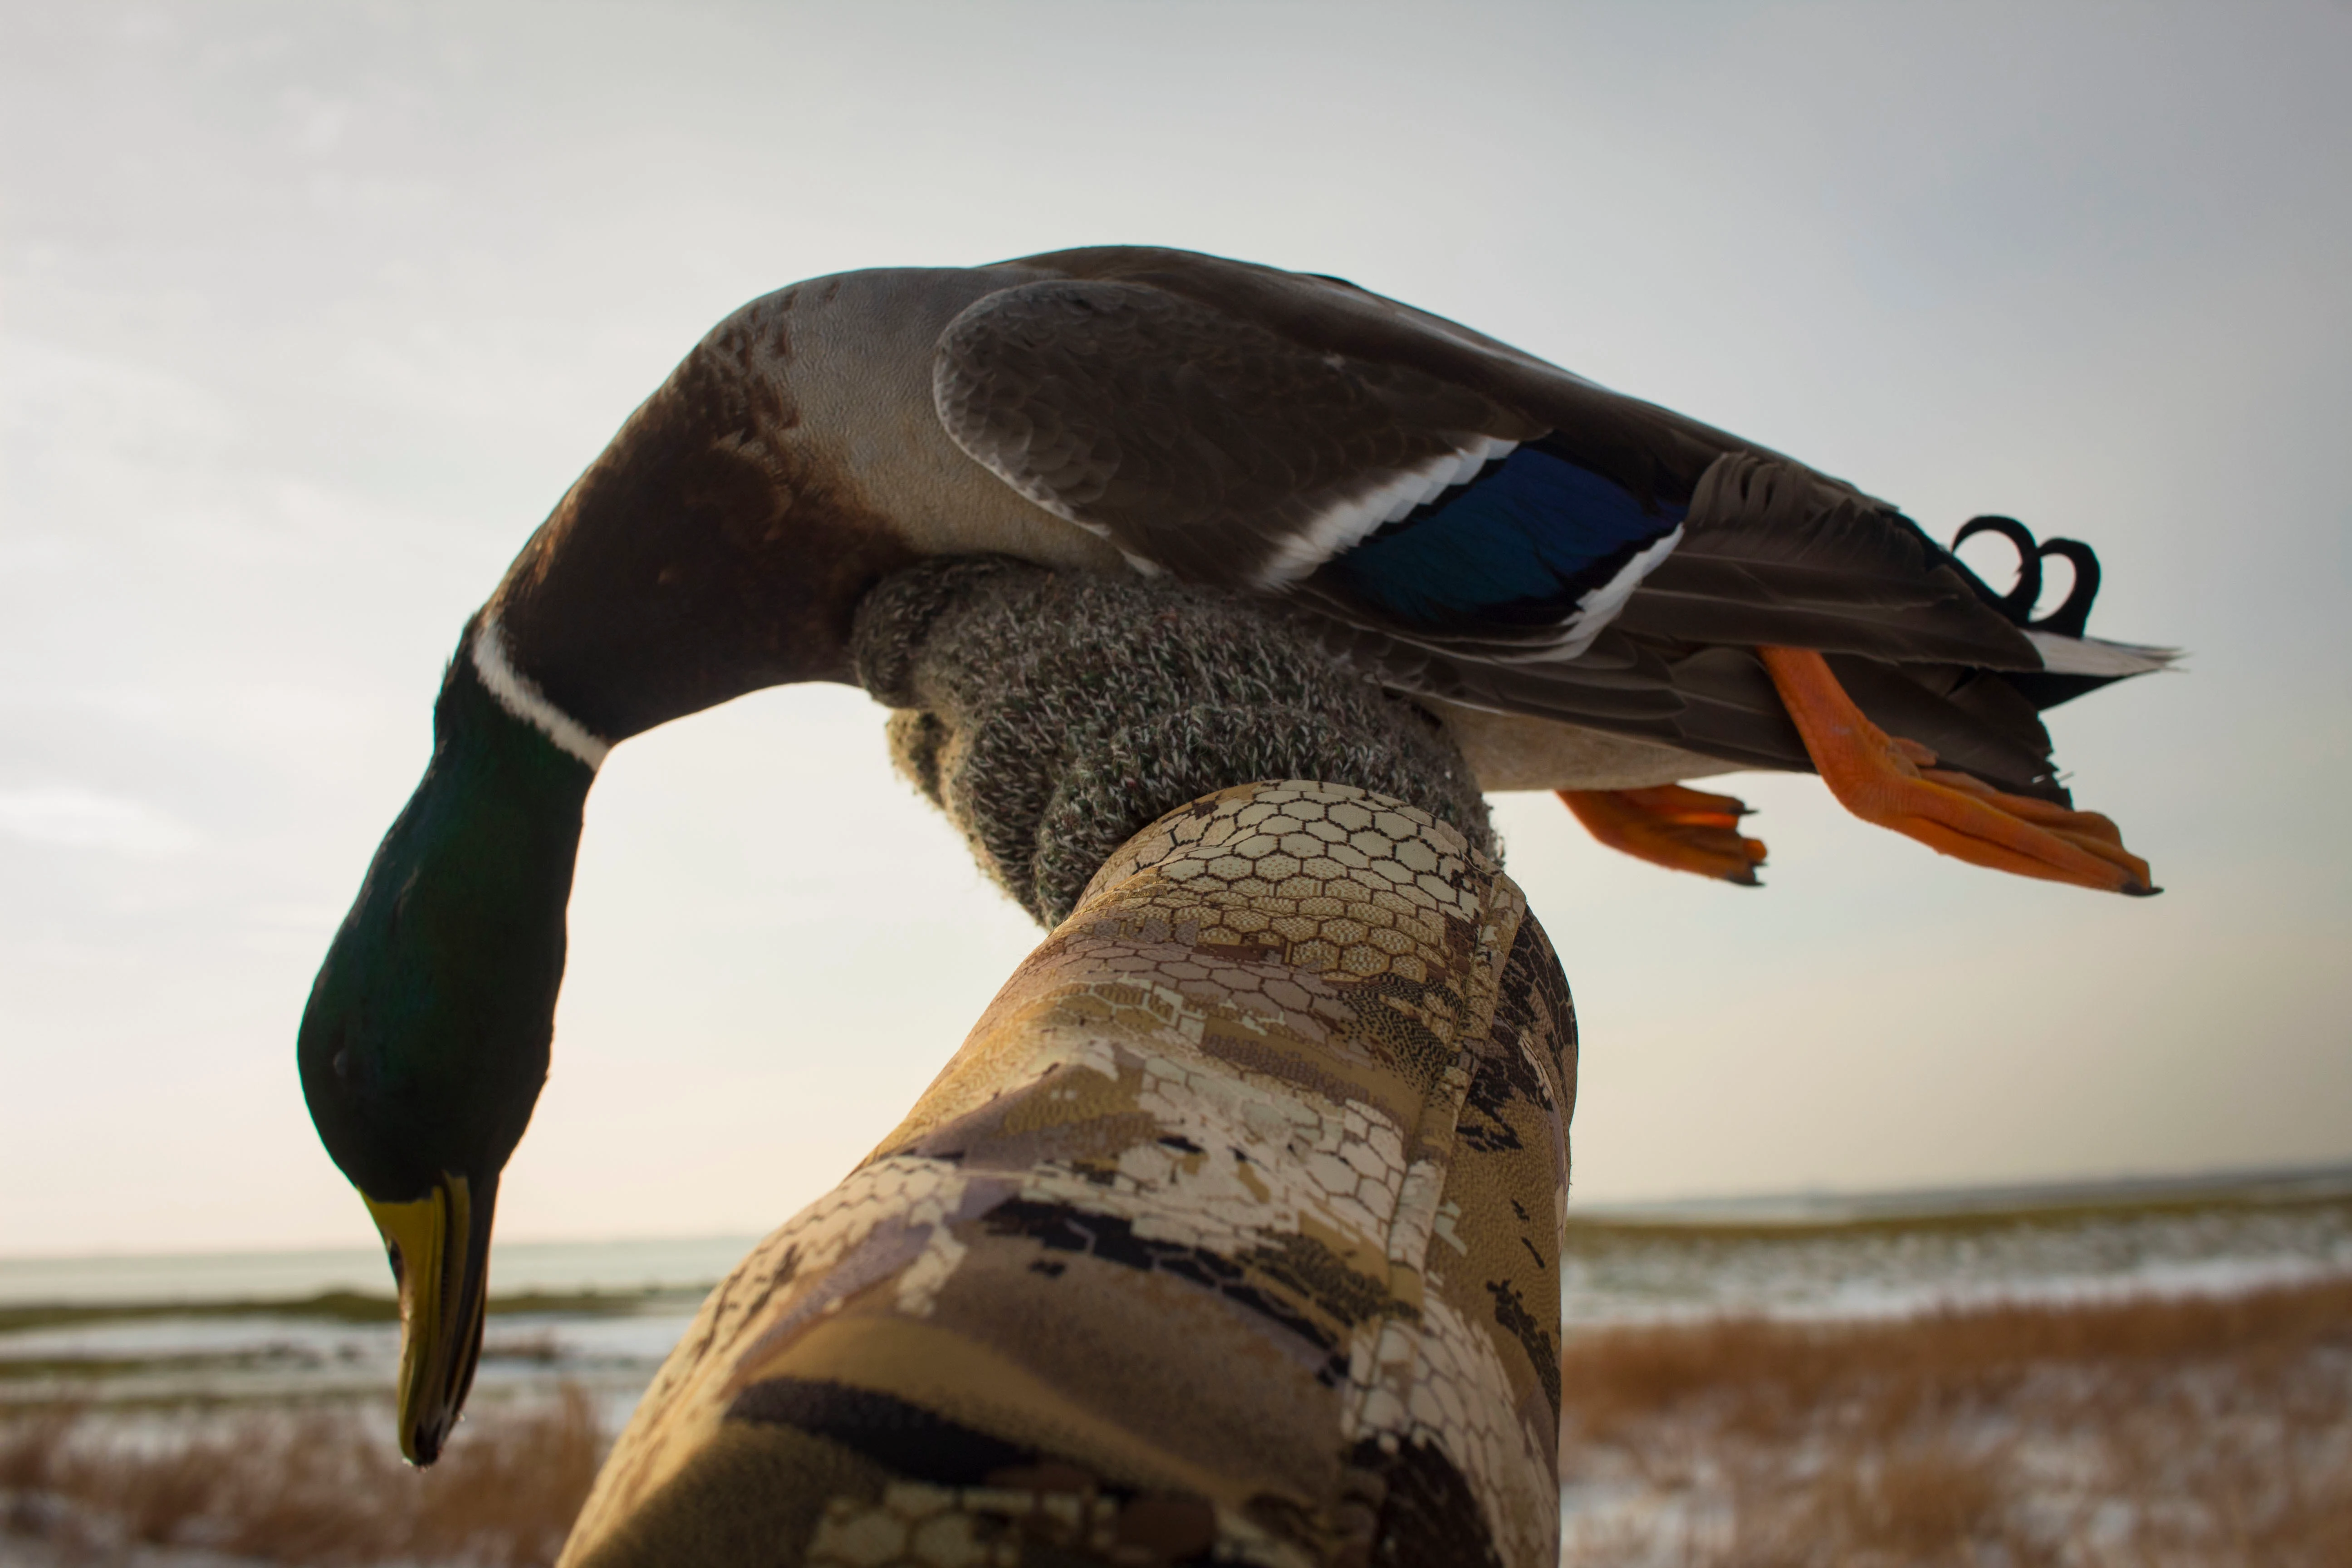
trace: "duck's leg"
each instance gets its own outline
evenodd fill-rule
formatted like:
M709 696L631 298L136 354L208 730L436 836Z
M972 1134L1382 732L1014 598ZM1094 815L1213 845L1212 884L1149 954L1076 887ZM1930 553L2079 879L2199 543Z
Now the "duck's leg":
M1932 767L1937 756L1924 745L1885 733L1867 719L1843 689L1819 651L1768 647L1757 650L1823 780L1839 801L1857 816L1921 841L1941 853L1991 868L2137 896L2156 893L2147 863L2125 849L2117 827L2106 817L1999 791L1964 773Z
M1555 792L1592 836L1604 845L1653 864L1748 886L1759 886L1755 868L1766 859L1766 845L1737 832L1738 820L1749 810L1738 799L1669 784L1626 790L1559 790Z

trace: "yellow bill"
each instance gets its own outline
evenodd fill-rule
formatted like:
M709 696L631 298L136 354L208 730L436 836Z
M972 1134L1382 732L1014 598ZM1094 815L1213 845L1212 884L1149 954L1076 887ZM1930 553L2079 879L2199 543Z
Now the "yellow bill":
M394 1204L362 1196L386 1245L399 1292L402 1345L397 1387L399 1440L404 1456L415 1466L429 1466L437 1458L460 1414L477 1367L483 1331L492 1184L477 1202L465 1176L446 1173L424 1198Z

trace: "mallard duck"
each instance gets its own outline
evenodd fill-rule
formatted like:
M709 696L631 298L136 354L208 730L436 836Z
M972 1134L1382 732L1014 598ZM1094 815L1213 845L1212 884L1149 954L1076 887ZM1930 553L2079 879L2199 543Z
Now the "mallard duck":
M1814 769L1855 813L1976 864L2118 892L2154 890L2105 818L2071 809L2036 709L2167 660L2166 651L2087 638L2081 621L2096 577L2086 550L1994 520L2024 562L2018 589L1998 595L1897 510L1789 459L1344 281L1165 249L1100 247L969 268L875 269L800 283L743 307L697 346L567 493L464 631L437 700L432 762L384 840L319 973L299 1035L303 1089L326 1147L362 1194L391 1250L406 1326L399 1393L403 1449L420 1465L436 1458L464 1401L478 1353L496 1184L541 1087L564 952L564 914L585 795L611 745L664 722L778 682L851 679L846 642L858 600L881 577L923 556L991 552L1069 571L1160 573L1287 606L1361 666L1443 720L1486 789L1555 788L1605 841L1669 866L1749 882L1762 848L1737 833L1739 803L1682 782L1740 768ZM2076 594L2056 616L2030 622L2043 553L2076 563Z

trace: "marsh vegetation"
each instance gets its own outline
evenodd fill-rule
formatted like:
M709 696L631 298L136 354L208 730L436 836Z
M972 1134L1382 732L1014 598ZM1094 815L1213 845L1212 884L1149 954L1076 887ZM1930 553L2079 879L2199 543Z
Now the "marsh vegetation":
M2335 1568L2352 1544L2352 1280L2335 1279L2235 1294L1971 1308L1884 1321L1790 1322L1752 1318L1613 1329L1571 1341L1564 1360L1563 1475L1569 1509L1569 1564L1780 1568L1944 1563L2085 1568Z
M1583 1216L1571 1226L1564 1257L1562 1487L1567 1568L1841 1568L1949 1563L1979 1568L2339 1568L2352 1535L2352 1203L2336 1182L2325 1191L1791 1221ZM389 1300L345 1292L253 1301L0 1304L0 1561L15 1568L239 1568L248 1564L515 1568L551 1562L610 1442L700 1293L677 1289L509 1295L492 1322L474 1407L442 1464L420 1474L398 1461L386 1397L397 1344Z

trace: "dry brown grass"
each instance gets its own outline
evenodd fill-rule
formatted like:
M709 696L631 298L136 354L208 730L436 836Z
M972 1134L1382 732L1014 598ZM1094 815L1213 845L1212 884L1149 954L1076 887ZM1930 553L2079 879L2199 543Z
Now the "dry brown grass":
M1570 1341L1564 1354L1563 1471L1582 1501L1613 1496L1616 1512L1572 1524L1567 1562L1575 1567L1802 1568L1941 1563L2033 1568L2344 1568L2352 1552L2352 1279L2226 1297L1979 1310L1893 1321L1799 1324L1747 1320L1611 1331ZM551 1562L592 1479L603 1445L586 1396L568 1390L557 1406L469 1420L442 1467L411 1472L384 1447L381 1412L254 1413L153 1427L140 1441L70 1405L22 1414L0 1424L0 1545L38 1535L53 1556L105 1559L135 1543L194 1547L285 1564L467 1563L509 1568Z
M2217 1298L2146 1299L2088 1306L2011 1306L1881 1322L1801 1324L1741 1320L1606 1331L1570 1342L1564 1359L1563 1472L1581 1500L1603 1506L1570 1527L1570 1563L1792 1568L1814 1564L2010 1563L2116 1568L2352 1563L2352 1279Z
M247 1413L148 1435L146 1441L99 1436L86 1410L59 1406L0 1426L0 1536L38 1537L60 1556L100 1558L132 1545L201 1547L243 1558L293 1564L356 1565L394 1561L521 1568L552 1563L593 1479L604 1444L586 1395L568 1387L551 1407L488 1415L460 1428L445 1464L422 1473L406 1468L383 1442L381 1412Z

